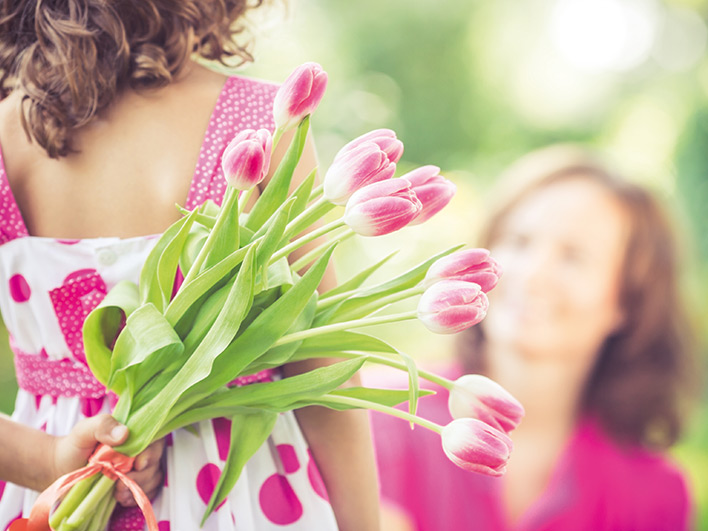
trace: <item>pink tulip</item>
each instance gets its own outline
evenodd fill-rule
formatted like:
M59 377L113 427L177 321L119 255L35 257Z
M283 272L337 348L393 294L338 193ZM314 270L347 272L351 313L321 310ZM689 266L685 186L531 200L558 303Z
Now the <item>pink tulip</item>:
M491 427L485 423L473 418L454 419L442 431L442 444L444 452L453 463L466 470L481 473L492 476L500 476L504 473L513 446L510 438L504 433Z
M469 417L478 419L499 430L508 433L517 427L524 414L523 406L506 390L496 382L484 376L477 374L466 374L456 380L449 396L448 405L450 413L454 419L468 418Z
M420 298L417 309L418 317L429 330L436 333L446 334L459 332L478 323L485 317L488 306L488 299L478 284L457 280L442 280L427 288Z
M355 192L347 203L344 215L344 222L357 233L364 236L377 236L393 232L407 225L417 214L421 208L420 202L410 188L408 181L404 179L396 179L372 183Z
M319 64L312 62L308 62L296 68L279 88L273 101L273 112L276 129L287 130L298 125L304 117L313 112L319 104L324 94L326 88L328 77Z
M261 182L268 173L272 148L272 138L270 132L265 129L256 130L246 129L237 134L224 151L221 163L224 174L228 184L236 189L243 190L249 189Z
M402 142L397 139L395 132L389 129L377 129L360 136L346 144L339 152L349 151L366 142L373 142L378 145L381 150L385 153L390 162L397 163L401 158L404 148Z
M461 280L478 284L486 294L495 287L502 273L501 266L490 255L488 250L480 248L466 249L453 253L438 260L429 268L424 281L427 286L441 280Z
M376 143L371 140L355 145L350 149L343 148L336 156L332 164L325 175L323 193L324 197L331 202L338 205L344 205L354 192L369 184L390 179L395 174L396 164L390 160L388 154Z
M412 226L426 221L448 204L456 192L456 186L449 180L439 175L440 168L432 165L427 165L407 173L403 177L409 180L414 191L423 205L423 209L411 223Z

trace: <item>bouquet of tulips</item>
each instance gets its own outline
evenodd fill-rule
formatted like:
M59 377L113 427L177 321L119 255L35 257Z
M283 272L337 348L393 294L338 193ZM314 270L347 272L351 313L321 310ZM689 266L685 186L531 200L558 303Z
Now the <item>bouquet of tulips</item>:
M440 433L444 452L460 467L490 474L502 474L512 445L506 433L517 425L523 413L520 405L497 384L480 376L466 376L454 382L417 369L412 359L389 344L356 328L417 318L434 333L454 333L480 322L489 306L485 293L495 285L501 271L485 249L448 249L383 284L365 287L366 280L387 260L383 259L326 292L317 291L336 244L354 234L372 237L424 222L446 205L456 189L434 166L424 166L398 178L392 178L404 147L391 130L375 130L343 146L319 186L315 186L315 169L290 193L292 176L302 154L310 118L324 93L327 77L318 64L308 63L296 69L279 90L274 102L275 132L246 130L238 134L223 153L222 166L228 185L221 207L210 201L184 215L160 237L142 269L139 284L120 282L88 317L83 328L87 361L96 378L119 397L113 416L130 428L130 438L115 450L125 456L136 456L155 440L203 419L230 417L232 442L226 463L204 516L205 520L233 488L245 463L268 437L278 413L315 404L335 409L368 408L392 414ZM104 529L115 503L112 492L118 472L85 477L71 487L48 521L55 530ZM427 392L419 389L419 376L451 389L451 411L455 420L443 427L416 416L416 400ZM340 387L367 362L385 364L408 372L409 390ZM318 357L337 358L341 360L293 377L241 386L228 386L232 380L294 361ZM254 188L268 173L272 149L288 129L296 129L287 152L250 212L243 210ZM395 314L381 312L391 303L420 295L417 311ZM324 225L318 220L338 206L345 206L342 217ZM293 262L290 254L309 242L311 250ZM157 529L148 503L144 508L149 528ZM326 234L331 235L323 245L311 244ZM408 411L392 407L409 400ZM180 285L174 285L178 269L184 277Z

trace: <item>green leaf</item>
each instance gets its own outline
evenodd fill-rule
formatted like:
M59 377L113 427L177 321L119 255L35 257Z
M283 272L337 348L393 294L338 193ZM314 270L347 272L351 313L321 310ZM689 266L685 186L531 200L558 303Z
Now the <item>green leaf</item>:
M349 404L345 404L329 400L328 397L344 397L360 399L377 404L390 407L403 403L408 399L408 390L402 390L382 389L359 387L350 387L342 389L337 389L321 397L301 401L293 405L298 408L307 407L313 405L318 405L337 410L362 409L362 407ZM427 396L435 393L429 390L420 390L420 396Z
M97 307L86 318L83 328L83 335L86 359L90 369L96 378L105 386L109 380L112 352L111 347L115 341L126 318L139 306L139 293L138 288L133 282L123 281L113 287Z
M252 209L249 214L245 226L253 231L257 231L271 216L275 211L287 198L293 174L302 154L309 129L309 117L306 117L299 125L288 149L270 181Z
M195 208L189 216L182 218L169 227L158 240L155 246L149 254L141 271L139 283L140 299L141 303L153 303L158 310L162 311L171 294L179 258L181 251L197 212Z
M278 417L277 413L266 411L255 411L231 416L231 428L229 452L218 482L210 499L201 523L201 527L213 511L228 495L236 483L246 463L264 443L271 433Z
M289 198L285 203L280 206L264 227L268 226L260 243L256 259L256 265L258 271L268 264L273 253L279 248L283 233L288 221L290 210L295 202L296 198ZM259 238L259 233L256 233L255 237Z
M394 256L398 253L398 249L377 262L373 265L361 271L350 279L320 295L320 300L324 301L336 295L338 295L357 289L375 272L380 268Z
M224 199L214 226L209 236L212 240L211 247L204 262L203 268L206 269L217 263L230 254L239 249L239 222L238 201L239 191L230 186L227 186Z
M327 314L326 318L318 316L316 320L316 325L347 321L361 318L369 315L377 309L377 301L387 296L415 286L423 279L430 266L440 258L460 249L463 245L457 245L430 258L413 268L393 279L376 286L363 290L360 294L343 301L333 313Z
M220 416L229 416L240 408L247 407L265 409L272 411L289 411L291 404L330 392L346 382L361 368L366 359L362 356L361 358L338 362L287 378L270 382L256 383L241 387L223 388L205 398L186 411L169 422L163 429L162 434L199 421Z
M296 201L291 209L289 222L305 210L312 190L317 173L317 167L310 172L310 173L300 184L297 189L293 192L292 197L296 198Z
M393 354L397 353L397 350L384 341L364 333L344 330L321 335L309 338L302 341L298 349L297 354L298 359L303 359L309 354L324 353L336 351L349 351L387 353Z
M205 243L208 236L208 229L198 223L194 223L187 237L179 259L179 266L183 275L187 275L199 252ZM196 221L199 221L197 216Z
M179 401L186 390L208 377L212 371L214 362L227 348L238 330L251 305L253 299L254 267L256 248L251 246L242 264L236 279L222 310L208 334L178 372L152 400L134 414L127 423L132 435L125 444L116 449L121 452L134 455L148 446L170 413L171 408Z
M334 244L329 251L324 255L286 292L254 320L215 361L209 377L195 385L188 393L190 399L182 398L176 413L183 411L190 406L242 374L243 370L269 349L289 329L306 306L320 283L334 248Z
M128 385L134 390L140 388L158 372L182 354L184 347L180 339L161 313L152 304L148 303L135 310L128 318L124 327L116 341L111 360L111 372L107 387L121 395Z

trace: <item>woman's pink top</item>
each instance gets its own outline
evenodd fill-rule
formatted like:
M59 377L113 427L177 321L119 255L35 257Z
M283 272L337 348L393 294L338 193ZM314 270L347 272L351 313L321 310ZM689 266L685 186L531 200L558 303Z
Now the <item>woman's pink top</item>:
M372 413L372 420L383 501L407 513L419 531L455 531L459 530L496 531L518 530L523 531L682 531L690 528L691 503L686 481L676 467L665 456L634 447L624 448L617 445L590 418L579 422L557 466L545 491L514 526L508 521L502 504L501 491L503 478L494 478L462 470L449 461L442 450L439 435L419 427L412 432L407 422L378 413ZM446 390L435 387L438 394L421 399L419 410L421 416L442 424L450 421Z

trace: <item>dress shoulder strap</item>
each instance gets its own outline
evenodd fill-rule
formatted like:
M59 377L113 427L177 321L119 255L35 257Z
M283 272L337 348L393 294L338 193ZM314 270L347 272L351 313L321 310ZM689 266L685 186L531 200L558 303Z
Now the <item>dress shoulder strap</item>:
M186 203L186 208L191 210L209 198L220 204L225 190L225 180L219 163L223 152L233 137L239 132L245 129L256 129L266 128L273 132L274 126L272 112L273 101L278 85L274 83L237 76L228 78L218 98L210 120L200 152L191 187Z
M17 238L27 236L28 232L20 211L13 194L9 183L5 169L2 153L0 149L0 245Z

